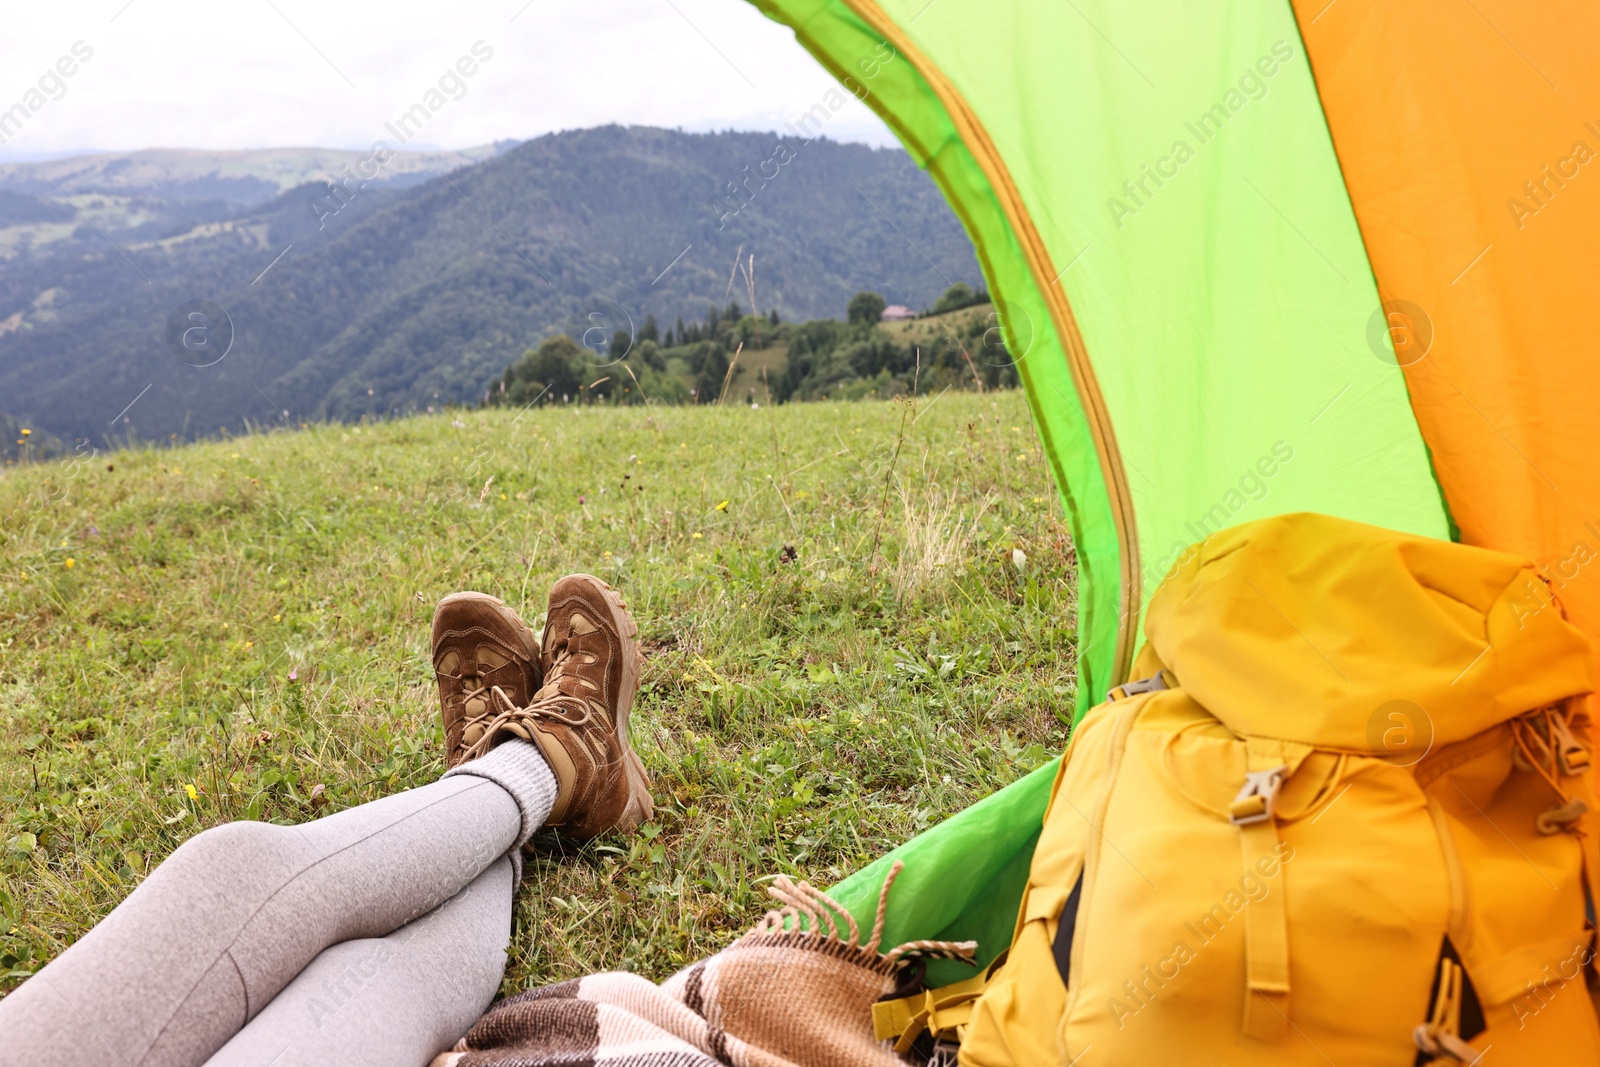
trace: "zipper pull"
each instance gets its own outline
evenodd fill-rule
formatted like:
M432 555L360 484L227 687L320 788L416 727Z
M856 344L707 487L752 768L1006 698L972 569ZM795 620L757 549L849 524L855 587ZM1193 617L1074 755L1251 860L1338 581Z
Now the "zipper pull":
M1440 958L1438 994L1434 1002L1428 1022L1418 1025L1413 1032L1414 1042L1429 1063L1440 1062L1472 1063L1479 1054L1459 1036L1464 970L1459 964L1448 958Z

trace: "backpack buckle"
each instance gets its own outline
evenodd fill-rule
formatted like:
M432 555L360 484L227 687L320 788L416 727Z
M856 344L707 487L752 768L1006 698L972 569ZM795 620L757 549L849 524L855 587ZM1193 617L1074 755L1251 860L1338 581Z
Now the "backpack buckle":
M1107 701L1116 701L1126 699L1148 692L1165 690L1169 688L1163 672L1159 672L1147 678L1130 681L1115 687L1107 692Z
M1247 772L1246 781L1230 805L1230 822L1236 826L1245 826L1266 821L1273 818L1276 799L1289 768L1284 764L1265 770Z

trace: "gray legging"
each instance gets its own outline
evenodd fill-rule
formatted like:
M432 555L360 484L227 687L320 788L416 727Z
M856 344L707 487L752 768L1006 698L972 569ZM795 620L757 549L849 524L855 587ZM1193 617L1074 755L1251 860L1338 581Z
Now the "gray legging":
M503 975L520 845L549 815L557 787L550 769L533 745L513 740L429 785L297 826L237 822L208 830L185 842L104 920L0 1002L0 1067L293 1067L302 1063L420 1067L457 1040L490 1004Z

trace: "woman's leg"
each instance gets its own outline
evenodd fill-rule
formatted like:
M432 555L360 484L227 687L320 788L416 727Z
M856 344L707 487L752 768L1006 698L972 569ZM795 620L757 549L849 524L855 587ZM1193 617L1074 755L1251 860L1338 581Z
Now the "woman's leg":
M434 909L519 845L548 815L556 793L556 779L534 745L508 741L480 759L461 765L439 782L297 826L237 823L210 829L182 845L103 921L0 1003L0 1067L198 1067L217 1051L326 947L351 939L382 937Z
M509 857L496 861L471 884L435 910L384 937L346 941L324 950L252 1021L207 1062L208 1067L422 1067L456 1042L478 1019L493 999L502 978L511 929L514 868Z

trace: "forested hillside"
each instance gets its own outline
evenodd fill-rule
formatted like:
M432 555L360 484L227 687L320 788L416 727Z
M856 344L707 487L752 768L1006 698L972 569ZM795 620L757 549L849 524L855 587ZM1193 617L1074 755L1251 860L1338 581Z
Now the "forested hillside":
M154 192L63 190L65 197L14 191L0 206L7 217L67 228L51 242L22 247L0 233L0 274L0 408L47 432L95 441L200 436L243 424L392 414L449 402L476 402L518 356L559 330L634 328L651 312L666 322L754 291L755 305L789 320L838 314L855 291L872 288L894 302L925 308L954 281L980 281L971 246L932 182L903 152L751 133L691 134L657 129L609 127L547 136L409 188L350 179L337 188L310 182L253 207L205 198L151 201ZM736 254L754 271L729 285Z

